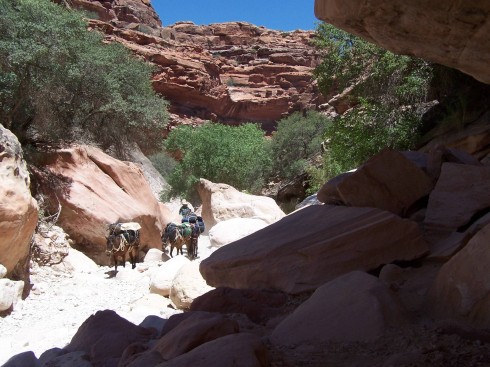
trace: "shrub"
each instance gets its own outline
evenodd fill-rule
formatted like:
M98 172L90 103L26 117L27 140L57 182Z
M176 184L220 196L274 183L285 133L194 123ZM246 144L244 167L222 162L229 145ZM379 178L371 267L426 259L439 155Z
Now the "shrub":
M315 43L324 53L321 64L314 71L320 90L327 95L353 85L350 95L353 107L343 115L339 116L329 126L325 134L328 157L324 157L324 171L326 177L332 177L339 173L356 167L370 157L386 147L397 149L407 149L414 148L418 142L422 114L426 111L429 86L433 74L432 66L423 60L407 56L396 55L325 23L318 25Z
M105 148L112 145L120 148L130 141L135 141L144 147L153 147L161 143L158 131L164 127L167 119L166 102L155 94L151 85L151 67L135 58L120 44L104 44L102 35L95 31L87 32L87 25L80 14L66 9L47 0L0 0L0 122L13 131L24 144L28 139L43 140L59 139L97 142Z
M271 155L273 163L273 172L281 178L292 178L300 174L305 172L308 165L308 160L321 153L321 144L323 140L323 136L330 121L326 117L315 111L308 111L305 116L300 113L295 113L279 121L277 129L272 136L271 143Z
M244 124L236 127L212 123L208 123L198 128L192 128L188 126L183 126L173 129L165 143L166 148L170 151L179 151L183 158L169 177L169 183L172 187L172 196L180 194L191 198L195 195L194 186L200 178L205 178L211 181L229 184L240 190L245 190L255 193L261 189L265 175L270 165L266 140L263 132L257 124Z
M167 181L172 172L175 168L177 164L176 160L170 156L167 152L163 151L164 152L159 152L152 155L148 157L154 167L162 176Z

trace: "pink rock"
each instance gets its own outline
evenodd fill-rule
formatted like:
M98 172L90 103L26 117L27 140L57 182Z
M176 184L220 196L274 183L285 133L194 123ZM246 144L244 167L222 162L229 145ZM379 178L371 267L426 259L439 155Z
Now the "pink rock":
M207 283L215 287L278 289L290 293L297 293L315 289L331 279L354 270L370 270L397 260L411 260L423 256L428 250L417 224L382 210L371 208L359 208L321 205L306 207L261 230L217 250L201 263L200 270Z
M78 248L99 264L108 264L110 259L104 253L106 247L107 225L116 222L138 222L141 226L141 249L161 248L160 234L167 220L162 214L162 210L143 174L139 167L133 163L120 161L109 156L96 148L84 146L77 146L45 154L43 171L36 175L41 185L41 191L48 196L53 207L57 208L59 202L62 208L58 222L76 243Z
M400 326L406 323L403 309L388 289L376 277L360 272L352 272L335 279L318 288L309 299L302 304L289 316L276 327L270 338L273 344L281 346L295 346L305 344L319 344L333 342L371 341L381 336L388 327Z
M345 174L326 183L317 194L319 200L327 204L331 203L336 204L340 202L347 206L368 207L374 207L390 211L396 214L404 215L408 213L413 205L418 200L429 194L433 186L431 178L421 169L399 152L391 150L385 150L370 159L355 171L349 174Z

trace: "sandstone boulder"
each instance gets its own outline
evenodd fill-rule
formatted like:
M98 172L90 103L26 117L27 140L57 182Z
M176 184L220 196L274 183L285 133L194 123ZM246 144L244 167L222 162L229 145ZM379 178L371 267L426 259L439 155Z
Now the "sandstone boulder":
M36 201L32 198L30 190L30 179L26 164L20 144L16 136L0 124L0 242L0 262L7 270L7 276L14 279L28 280L28 270L27 264L30 248L31 238L34 233L38 218L38 207Z
M169 296L172 285L173 280L175 276L182 267L190 262L190 260L182 255L178 255L165 262L159 267L153 270L152 271L150 281L150 292L158 294L162 296Z
M149 315L158 316L163 318L168 317L176 312L177 312L173 307L170 300L167 298L157 294L150 293L144 297L137 300L130 305L130 309L128 313L121 316L132 322L141 326L146 327L142 323Z
M217 223L209 232L209 239L211 246L218 248L247 236L267 226L267 223L261 219L255 218L233 218Z
M185 310L189 309L194 300L198 297L215 288L208 286L199 271L199 263L195 261L183 265L178 271L172 281L172 285L170 291L170 298L175 306L179 309Z
M269 224L275 222L285 216L283 212L273 199L267 197L245 194L226 184L217 184L201 178L198 186L198 190L202 203L202 217L208 229L222 221L234 218L257 218L262 220Z
M264 367L269 366L268 362L267 349L259 336L249 333L239 333L225 336L205 343L186 353L161 365L167 367L192 367L196 366L196 361L199 361L199 365L203 366L226 367L232 366L237 367Z
M462 228L471 223L472 217L476 214L490 207L490 197L488 193L490 190L490 167L469 165L452 163L443 163L440 176L434 189L430 195L425 218L424 225L428 234L429 240L437 239L440 234L449 233Z
M163 261L167 261L171 258L162 251L160 249L152 248L146 254L143 261L145 263L149 263L149 264L162 262Z
M288 296L282 292L270 290L248 289L236 289L221 287L204 294L195 299L190 308L191 311L201 311L225 313L238 313L245 314L252 322L264 324L270 319L281 314L283 312L288 300Z
M396 214L403 215L407 214L414 203L430 193L433 185L430 177L401 153L393 150L384 150L367 161L354 172L344 174L326 183L318 193L318 199L327 204L341 204L349 206L366 207L374 207L390 211Z
M154 336L154 330L141 327L135 325L117 315L114 311L108 310L103 311L99 311L85 320L64 350L68 352L85 352L89 358L93 365L116 365L124 350L128 345L138 342L145 342Z
M43 154L38 165L42 167L36 174L43 193L48 197L56 209L59 201L62 207L58 222L75 242L76 248L85 253L99 264L107 265L109 260L104 252L106 247L107 225L116 222L138 222L141 226L141 249L161 248L160 234L167 219L162 217L160 207L141 171L135 164L114 159L95 147L77 146Z
M208 284L217 287L246 288L273 288L292 293L314 290L331 279L354 270L372 270L383 264L390 263L396 260L411 260L423 256L428 250L419 228L415 223L379 209L321 205L307 207L291 214L279 221L240 240L216 250L210 257L202 261L200 269Z
M403 310L387 287L375 277L361 272L352 272L335 279L318 288L309 299L302 304L289 316L278 325L270 336L273 344L285 346L295 346L305 344L324 344L330 342L372 341L381 336L386 329L391 326L399 326L406 322Z
M65 273L88 273L97 272L98 268L97 264L91 259L78 250L71 248L69 248L67 256L63 260L61 264L60 264L65 271Z
M0 312L6 311L10 309L14 308L15 304L22 299L22 295L24 286L24 281L13 281L4 277L3 279L0 279Z
M181 322L174 328L157 341L152 350L160 353L164 359L168 360L179 356L197 347L202 344L221 337L238 332L238 326L236 322L228 319L218 314L200 312L196 312Z
M429 294L429 302L436 317L440 319L449 319L465 321L478 328L490 328L490 283L485 279L488 279L488 269L490 265L490 253L487 248L490 240L490 225L487 225L470 240L467 245L449 260L441 269L437 276Z
M490 32L490 25L487 21L487 17L490 10L490 4L483 0L474 0L466 2L451 0L443 3L439 2L408 2L401 0L388 0L372 2L361 2L354 0L315 0L315 13L316 17L363 38L395 53L413 55L460 70L485 83L490 83L490 72L487 61L490 55L490 45L487 36Z

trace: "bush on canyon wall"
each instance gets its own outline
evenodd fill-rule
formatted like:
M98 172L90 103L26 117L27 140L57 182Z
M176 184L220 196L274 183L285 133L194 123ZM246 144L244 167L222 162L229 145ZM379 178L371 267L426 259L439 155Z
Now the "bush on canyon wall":
M21 142L64 140L100 143L103 147L113 146L120 148L130 141L135 141L144 147L153 147L161 141L157 131L164 128L168 117L166 102L155 94L151 85L151 69L149 65L133 57L129 51L119 44L104 44L102 35L95 31L87 31L87 24L80 14L66 9L47 0L0 0L0 122L15 133Z
M324 52L322 62L314 71L320 89L326 95L342 91L349 87L353 88L348 97L352 108L342 115L338 116L328 128L325 135L327 149L324 159L325 177L332 177L339 173L356 167L365 160L386 147L398 149L415 148L420 135L420 123L422 115L428 108L426 103L433 71L432 66L423 60L407 56L396 55L325 23L320 23L317 29L316 45Z
M195 195L194 186L200 178L205 178L214 182L225 183L231 185L240 190L246 190L255 193L259 191L269 170L270 162L268 143L265 138L264 133L257 124L245 124L238 126L230 126L213 123L208 123L198 128L186 126L181 126L171 131L165 143L166 149L170 152L178 152L183 157L170 176L168 181L172 188L171 192L166 194L165 200L170 196L183 195L192 199Z

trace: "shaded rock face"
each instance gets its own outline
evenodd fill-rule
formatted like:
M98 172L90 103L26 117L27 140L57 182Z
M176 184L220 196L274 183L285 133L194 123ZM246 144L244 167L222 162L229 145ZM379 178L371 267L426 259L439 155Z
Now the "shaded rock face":
M424 1L408 2L402 0L368 1L363 2L352 0L315 0L315 13L316 17L354 34L358 35L396 53L413 55L460 70L485 83L490 83L490 70L487 65L490 57L490 43L487 38L490 31L490 24L488 20L490 13L490 3L485 0L472 0L463 2L454 0L442 2L428 2Z
M471 221L473 217L489 211L490 203L489 191L490 167L484 166L467 165L455 163L442 163L441 173L436 185L429 198L428 206L424 224L429 236L437 238L441 234L454 232L464 228Z
M38 204L31 195L30 188L30 178L19 141L11 132L0 125L0 264L7 269L7 277L19 280L27 280L28 274L27 264L30 248L31 239L34 233L38 218Z
M340 175L326 183L318 192L318 199L323 202L329 204L341 203L348 206L367 207L375 207L401 215L406 215L416 201L429 194L432 188L432 180L427 174L399 152L391 150L385 150L370 159L354 172Z
M135 221L141 225L141 249L154 248L161 248L160 234L167 220L163 217L160 207L140 169L132 163L119 161L92 147L76 146L76 147L58 150L51 153L45 153L41 158L40 169L35 171L40 191L46 195L54 208L61 204L59 223L75 243L77 248L86 254L99 264L107 264L111 260L104 254L106 247L107 225L111 223Z
M474 236L465 247L449 260L441 269L433 285L429 295L430 304L436 317L442 319L463 320L478 328L490 328L490 285L488 281L488 269L490 265L490 253L487 248L490 238L490 224L486 226Z
M329 282L317 289L310 298L301 305L289 316L279 324L271 335L272 342L281 345L293 345L317 343L364 341L374 340L383 334L387 327L402 325L406 322L403 309L389 290L378 278L362 272L352 272Z

